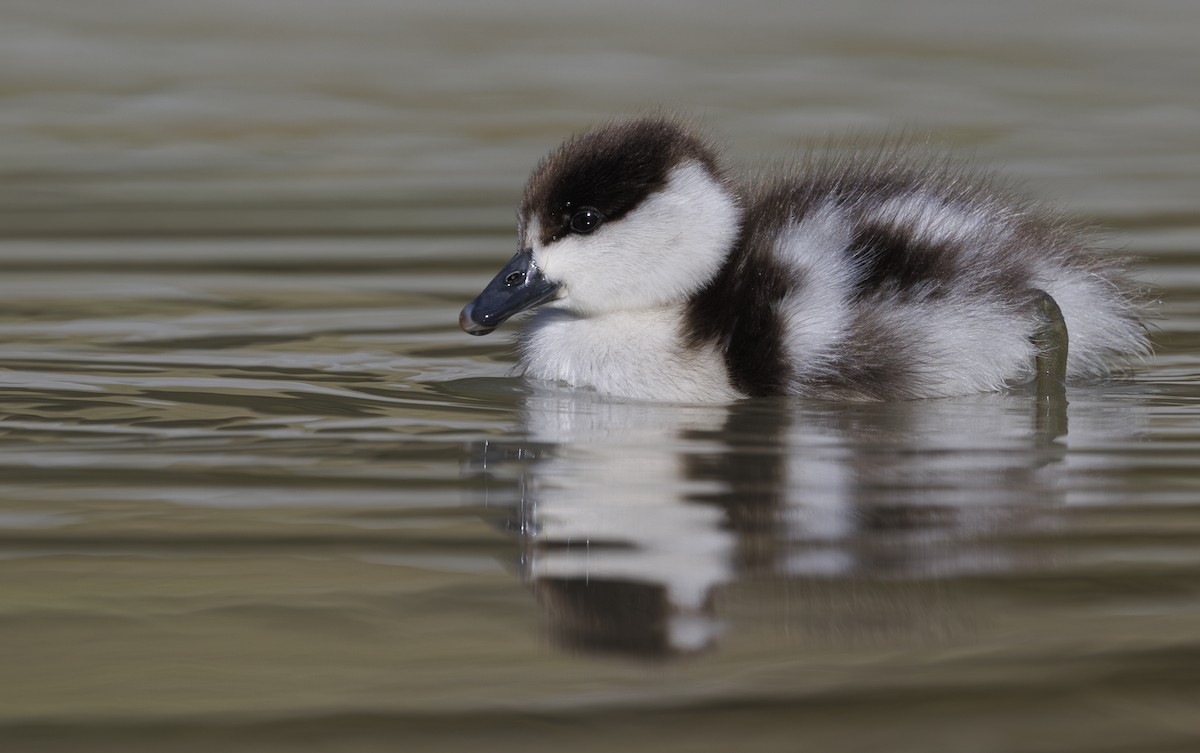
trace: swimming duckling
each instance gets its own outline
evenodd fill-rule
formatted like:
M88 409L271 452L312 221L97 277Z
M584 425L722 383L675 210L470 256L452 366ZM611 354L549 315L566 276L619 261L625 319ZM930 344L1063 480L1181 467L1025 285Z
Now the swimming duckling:
M752 185L734 184L710 145L674 118L644 118L602 126L566 141L532 172L519 213L519 251L459 317L463 330L482 336L518 312L538 307L519 342L526 375L635 399L705 402L774 395L863 400L925 398L997 390L1042 376L1081 378L1105 375L1112 360L1144 353L1148 348L1134 289L1119 260L1089 253L1078 230L954 166L921 167L898 153L809 161L796 170Z

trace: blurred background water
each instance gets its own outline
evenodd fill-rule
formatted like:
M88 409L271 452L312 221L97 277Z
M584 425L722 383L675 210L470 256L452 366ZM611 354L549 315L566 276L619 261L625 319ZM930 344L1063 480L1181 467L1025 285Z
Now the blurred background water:
M270 0L0 0L0 748L13 751L584 750L1194 751L1200 748L1200 129L1200 4L1186 0L1013 2L601 3ZM856 407L767 400L714 408L633 405L522 383L505 336L471 339L456 329L457 313L515 248L514 210L527 170L567 133L613 116L661 107L700 118L748 166L838 137L903 131L983 164L1113 231L1107 246L1139 257L1139 276L1162 293L1154 357L1114 383L1072 389L1066 434L1041 422L1025 393Z

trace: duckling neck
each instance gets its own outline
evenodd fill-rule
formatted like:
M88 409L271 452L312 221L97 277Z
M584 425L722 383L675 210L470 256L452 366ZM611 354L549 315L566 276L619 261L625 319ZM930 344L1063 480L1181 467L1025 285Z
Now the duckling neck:
M586 316L559 309L540 310L529 323L520 345L526 375L533 378L561 382L578 387L589 387L601 392L627 398L687 402L718 402L736 399L741 396L729 383L723 358L715 348L688 344L682 333L687 303L682 301L652 308L615 311Z

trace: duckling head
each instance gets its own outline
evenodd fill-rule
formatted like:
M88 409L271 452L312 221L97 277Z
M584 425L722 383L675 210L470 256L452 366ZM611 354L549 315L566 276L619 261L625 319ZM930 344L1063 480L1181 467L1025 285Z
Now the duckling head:
M487 335L513 314L546 304L583 316L662 307L687 298L715 276L737 238L741 210L712 148L676 120L652 118L611 124L571 138L552 153L532 172L518 215L520 250L460 315L460 326L471 335Z

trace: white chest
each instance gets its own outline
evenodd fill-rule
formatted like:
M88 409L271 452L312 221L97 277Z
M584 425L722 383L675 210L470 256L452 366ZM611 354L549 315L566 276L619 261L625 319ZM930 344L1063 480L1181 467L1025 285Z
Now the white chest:
M730 385L721 355L710 349L686 347L683 343L680 330L681 312L676 309L661 309L617 312L587 317L579 317L561 310L549 309L538 312L529 324L522 343L522 359L527 375L539 379L564 382L572 386L589 387L607 394L636 399L685 402L717 402L733 400L742 396Z

